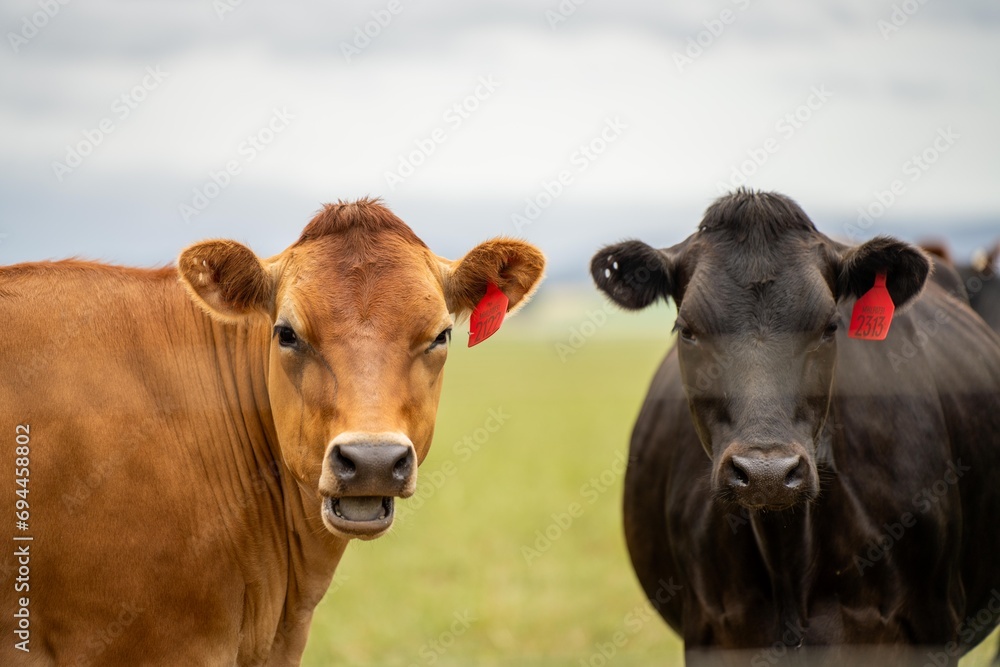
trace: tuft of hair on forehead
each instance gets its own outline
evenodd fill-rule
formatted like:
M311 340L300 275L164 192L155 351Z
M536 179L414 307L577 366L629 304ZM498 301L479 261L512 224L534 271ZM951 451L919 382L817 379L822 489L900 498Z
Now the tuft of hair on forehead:
M426 248L424 242L401 220L377 198L365 197L352 202L340 200L336 203L326 204L307 225L295 245L322 238L335 236L348 237L369 237L385 233L392 234L407 242Z
M742 243L771 243L781 238L789 232L817 232L815 226L798 204L788 197L778 193L757 191L741 188L719 198L707 210L698 231L708 233L722 233Z
M725 273L742 286L772 281L785 270L803 256L802 252L807 246L802 243L810 237L819 238L819 233L804 211L791 199L778 193L756 191L742 188L716 200L706 211L698 233L712 253L720 256Z

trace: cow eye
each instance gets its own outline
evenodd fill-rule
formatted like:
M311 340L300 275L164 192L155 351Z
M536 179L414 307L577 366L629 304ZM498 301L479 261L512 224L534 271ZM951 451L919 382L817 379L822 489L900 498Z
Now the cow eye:
M838 322L830 322L825 329L822 336L823 340L827 342L831 341L835 338L838 327Z
M676 319L674 325L673 330L678 333L680 338L687 343L693 343L697 342L696 336L691 328L684 322L680 319Z
M294 330L290 327L283 325L277 325L275 328L275 333L278 337L279 344L283 347L296 347L298 343L298 339Z
M438 335L429 347L428 352L440 346L444 346L449 343L451 338L452 328L448 327L438 334Z

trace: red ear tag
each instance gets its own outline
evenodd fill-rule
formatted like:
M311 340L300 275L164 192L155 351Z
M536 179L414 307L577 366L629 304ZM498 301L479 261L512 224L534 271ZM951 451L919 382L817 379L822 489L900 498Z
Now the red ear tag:
M506 314L509 298L495 285L489 282L485 295L472 312L470 319L470 336L468 346L471 347L482 342L494 334L500 327Z
M852 312L848 336L852 338L867 340L884 340L888 333L894 311L894 305L885 286L886 280L886 274L884 270L877 274L874 286L857 300Z

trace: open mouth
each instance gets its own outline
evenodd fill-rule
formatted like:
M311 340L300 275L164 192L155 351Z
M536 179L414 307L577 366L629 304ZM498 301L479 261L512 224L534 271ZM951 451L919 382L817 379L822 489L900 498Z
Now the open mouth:
M325 522L337 531L350 537L367 538L376 537L389 528L393 521L394 509L394 498L389 496L356 496L352 497L326 497L323 502L322 513Z

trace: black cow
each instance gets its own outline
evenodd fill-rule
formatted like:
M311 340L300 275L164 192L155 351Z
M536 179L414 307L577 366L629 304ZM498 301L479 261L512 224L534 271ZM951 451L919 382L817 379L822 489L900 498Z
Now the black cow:
M875 655L891 664L950 664L991 632L1000 611L1000 338L962 301L928 278L932 264L921 250L885 236L851 248L820 234L798 205L782 195L741 190L717 200L708 210L696 234L662 251L635 240L606 247L594 256L591 268L596 285L621 307L638 310L661 298L676 301L678 340L657 371L633 431L624 490L625 532L633 566L651 601L665 582L682 585L682 592L654 604L668 624L683 637L689 663L707 660L705 649L750 649L739 657L754 666L772 664L781 656L802 660L826 647L850 645L869 661ZM846 335L854 302L872 287L880 271L897 310L885 341L859 340Z
M945 245L940 243L926 243L920 244L924 249L954 266L961 285L972 307L987 323L995 331L1000 332L1000 272L997 265L1000 260L1000 241L989 251L978 251L970 264L955 264Z
M1000 332L1000 271L998 271L998 260L1000 260L1000 242L998 242L989 253L983 252L975 257L971 265L956 267L963 279L972 307L994 331Z

